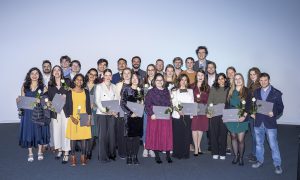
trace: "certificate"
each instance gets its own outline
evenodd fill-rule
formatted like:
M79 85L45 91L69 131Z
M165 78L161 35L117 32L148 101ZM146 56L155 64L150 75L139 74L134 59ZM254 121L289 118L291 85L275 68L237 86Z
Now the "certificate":
M28 109L33 110L34 106L33 105L37 100L37 98L24 96L19 96L19 102L17 102L17 108L22 109Z
M198 105L198 103L181 103L182 107L183 105L182 112L186 115L197 115Z
M263 114L265 115L269 115L270 112L273 112L273 103L261 100L257 100L256 104L257 106L257 113Z
M120 112L121 109L119 104L119 100L109 100L107 101L101 101L102 105L104 108L108 108L109 110L109 112L113 112L117 113Z
M166 111L169 107L165 106L153 106L153 111L156 117L156 119L163 120L171 120L170 115L170 113L165 113Z
M206 113L207 105L205 104L198 104L197 113L197 115L206 115Z
M208 106L207 109L208 113L211 114L212 117L223 115L223 110L225 106L225 105L224 103L220 103L218 104L211 106L213 107Z
M64 95L59 94L55 94L55 95L52 101L52 105L55 111L55 112L60 113L62 110L66 102L66 96Z
M81 113L80 116L80 126L89 126L88 122L89 120L89 115L86 113ZM91 118L91 125L94 125L94 122Z
M237 109L223 109L223 114L222 118L223 122L238 122L239 118L238 114L239 110Z
M127 102L127 107L134 113L139 117L143 117L144 111L144 105L142 104L132 102L128 101Z

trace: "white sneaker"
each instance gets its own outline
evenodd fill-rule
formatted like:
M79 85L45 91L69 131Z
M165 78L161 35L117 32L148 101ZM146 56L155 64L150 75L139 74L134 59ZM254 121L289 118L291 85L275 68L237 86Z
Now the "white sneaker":
M155 155L154 151L150 150L149 149L149 153L150 157L155 157Z
M143 157L148 157L148 151L149 150L145 149L143 151Z
M220 156L220 160L225 160L226 158L226 156Z
M28 157L28 162L33 162L34 161L33 154L29 154Z
M219 157L219 155L213 155L213 159L218 159Z

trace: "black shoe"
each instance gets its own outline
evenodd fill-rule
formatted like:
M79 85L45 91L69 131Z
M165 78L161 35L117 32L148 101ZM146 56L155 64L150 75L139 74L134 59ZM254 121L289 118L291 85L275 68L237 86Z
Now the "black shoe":
M137 155L134 155L133 158L133 164L138 165L140 164L138 160Z
M198 154L194 154L194 156L198 156L199 152Z
M203 155L203 152L198 152L198 155Z
M116 156L109 156L109 160L110 159L114 161L116 160Z
M237 164L239 161L239 157L237 156L235 156L232 162L232 164Z
M244 166L244 163L243 158L239 158L239 166Z
M132 163L132 157L131 156L127 156L126 160L126 164L129 165L133 164Z
M162 162L159 156L156 156L155 159L156 163L161 164Z
M92 156L92 151L91 151L87 153L87 159L91 160Z
M167 156L166 159L168 163L172 163L173 162L170 156Z

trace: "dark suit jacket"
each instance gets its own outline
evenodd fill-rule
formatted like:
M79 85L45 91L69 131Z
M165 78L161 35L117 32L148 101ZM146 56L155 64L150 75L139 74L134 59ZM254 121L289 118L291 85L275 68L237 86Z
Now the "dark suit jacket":
M66 116L67 118L71 116L72 114L73 116L73 107L72 94L71 90L69 91L68 92L66 98ZM90 98L89 91L86 89L84 89L86 96L86 113L89 115L91 115L91 107Z
M283 112L284 106L282 100L282 92L276 89L272 86L271 85L271 89L266 100L267 102L271 102L274 104L273 107L273 112L274 116L273 117L269 117L269 116L257 113L256 115L255 126L256 127L258 127L262 124L260 123L264 123L264 126L269 129L276 129L277 127L277 122L276 120L280 117ZM254 97L258 100L262 100L261 93L261 88L259 88L254 91Z
M194 71L198 71L199 69L199 60L197 60L194 65L193 68ZM205 70L205 73L207 69L207 65L209 62L213 62L209 60L206 60L206 66L204 70Z
M112 83L115 84L116 84L121 81L121 75L118 71L118 73L113 74L112 79Z
M139 79L143 81L145 79L146 75L146 71L144 71L140 69L136 72L138 75Z

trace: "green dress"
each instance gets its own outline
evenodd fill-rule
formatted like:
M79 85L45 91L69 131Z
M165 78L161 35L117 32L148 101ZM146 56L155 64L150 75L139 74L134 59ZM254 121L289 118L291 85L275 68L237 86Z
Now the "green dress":
M245 120L244 122L229 122L225 123L226 126L229 131L233 133L239 133L244 132L248 130L248 124L249 122ZM234 90L231 98L230 99L230 107L233 108L238 108L239 103L240 105L240 101L239 92L236 90Z

